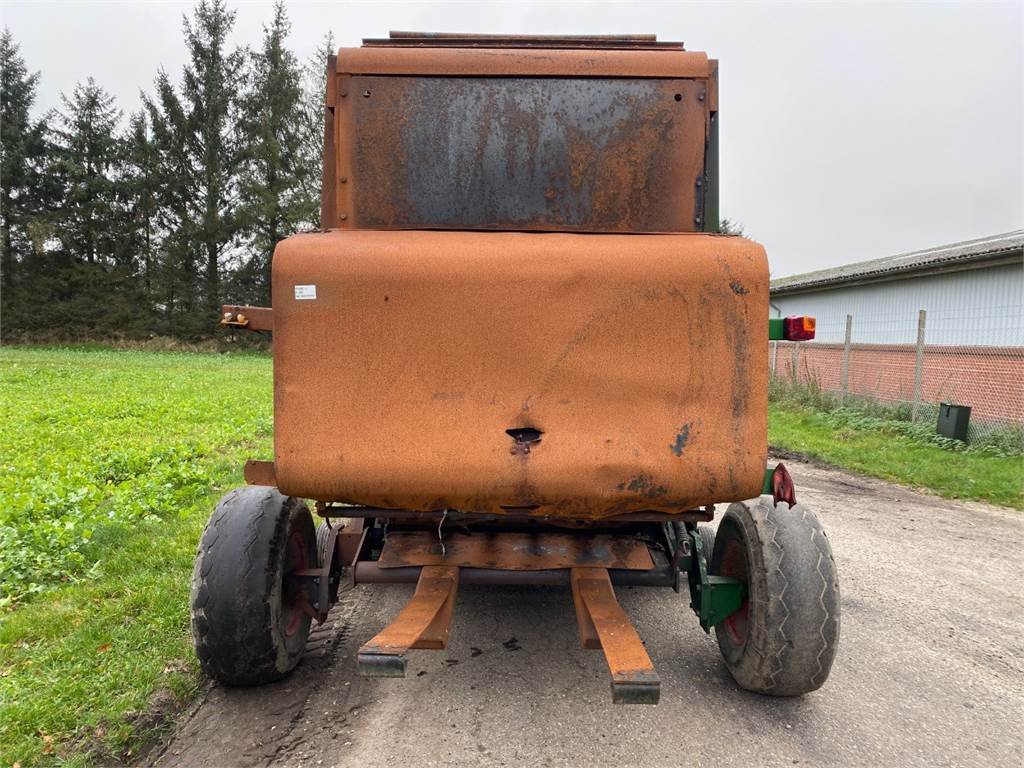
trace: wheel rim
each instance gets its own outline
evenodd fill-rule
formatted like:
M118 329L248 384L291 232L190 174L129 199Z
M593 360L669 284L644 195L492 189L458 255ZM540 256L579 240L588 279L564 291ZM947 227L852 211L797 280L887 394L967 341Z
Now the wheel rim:
M720 571L721 575L738 579L747 587L747 596L743 600L739 609L725 619L723 623L729 643L737 647L742 647L746 642L748 634L749 612L749 584L746 555L741 541L735 538L730 538L725 544L720 565Z
M308 560L306 541L301 532L296 530L289 537L286 552L282 596L282 607L280 623L283 634L287 637L292 637L299 630L305 613L303 609L304 604L308 604L308 597L305 593L307 586L306 580L299 578L292 578L293 573L307 568Z

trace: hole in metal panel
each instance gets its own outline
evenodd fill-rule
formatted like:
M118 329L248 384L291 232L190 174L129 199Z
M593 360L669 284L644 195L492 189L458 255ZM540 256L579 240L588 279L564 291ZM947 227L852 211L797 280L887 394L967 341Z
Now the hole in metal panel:
M527 444L536 443L540 441L543 432L531 427L515 428L507 429L506 433L515 440L518 444Z

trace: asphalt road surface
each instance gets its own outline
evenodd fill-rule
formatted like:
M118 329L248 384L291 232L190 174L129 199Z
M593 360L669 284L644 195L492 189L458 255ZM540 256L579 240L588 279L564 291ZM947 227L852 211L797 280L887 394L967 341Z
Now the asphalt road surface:
M799 699L772 699L738 690L721 661L715 640L702 632L684 597L668 589L618 588L619 598L644 640L663 682L659 706L612 706L602 653L579 648L570 592L560 588L460 588L449 650L412 652L406 679L361 679L355 675L355 651L395 615L412 591L411 586L374 586L349 592L311 642L307 657L289 680L255 690L211 688L155 761L159 767L246 766L716 766L1020 766L1024 760L1024 606L1020 577L1024 548L1024 515L1004 508L947 501L845 473L789 462L800 500L817 511L831 540L838 566L842 596L841 641L831 677L822 689Z

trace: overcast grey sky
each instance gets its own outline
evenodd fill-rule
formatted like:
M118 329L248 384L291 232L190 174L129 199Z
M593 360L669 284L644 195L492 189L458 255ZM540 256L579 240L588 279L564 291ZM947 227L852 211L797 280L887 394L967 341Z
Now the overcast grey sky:
M388 29L522 33L656 33L661 39L684 40L690 50L703 50L720 59L722 214L744 223L748 235L766 244L775 277L1024 227L1024 2L990 3L419 3L291 2L292 47L305 60L329 27L339 45L357 45L362 37L386 36ZM43 109L59 105L59 96L90 75L114 95L125 112L138 108L140 89L149 89L159 66L177 74L185 60L180 18L192 8L191 2L0 2L0 14L19 42L30 69L42 71L38 105ZM229 2L238 10L234 42L256 46L271 11L271 2Z

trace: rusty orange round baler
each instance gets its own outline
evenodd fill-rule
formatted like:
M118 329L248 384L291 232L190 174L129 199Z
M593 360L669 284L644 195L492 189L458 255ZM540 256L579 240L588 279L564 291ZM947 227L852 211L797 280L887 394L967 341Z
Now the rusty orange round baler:
M688 588L690 604L707 632L713 627L731 675L744 688L785 697L817 689L829 674L839 635L838 581L829 543L813 513L796 502L784 467L766 472L768 339L813 337L813 319L769 320L767 258L759 243L718 232L717 61L652 37L514 37L394 33L329 58L326 99L321 230L282 240L274 254L272 308L226 306L222 326L274 332L274 460L247 463L247 484L222 499L200 542L192 593L192 623L198 657L205 671L228 684L257 684L282 677L299 662L312 621L323 621L341 590L369 584L416 583L415 593L397 617L358 652L360 674L402 677L408 650L445 648L459 584L570 586L582 645L604 650L616 703L657 703L660 682L641 640L615 597L614 584ZM729 505L716 533L707 524L722 503ZM319 527L304 499L313 499Z

